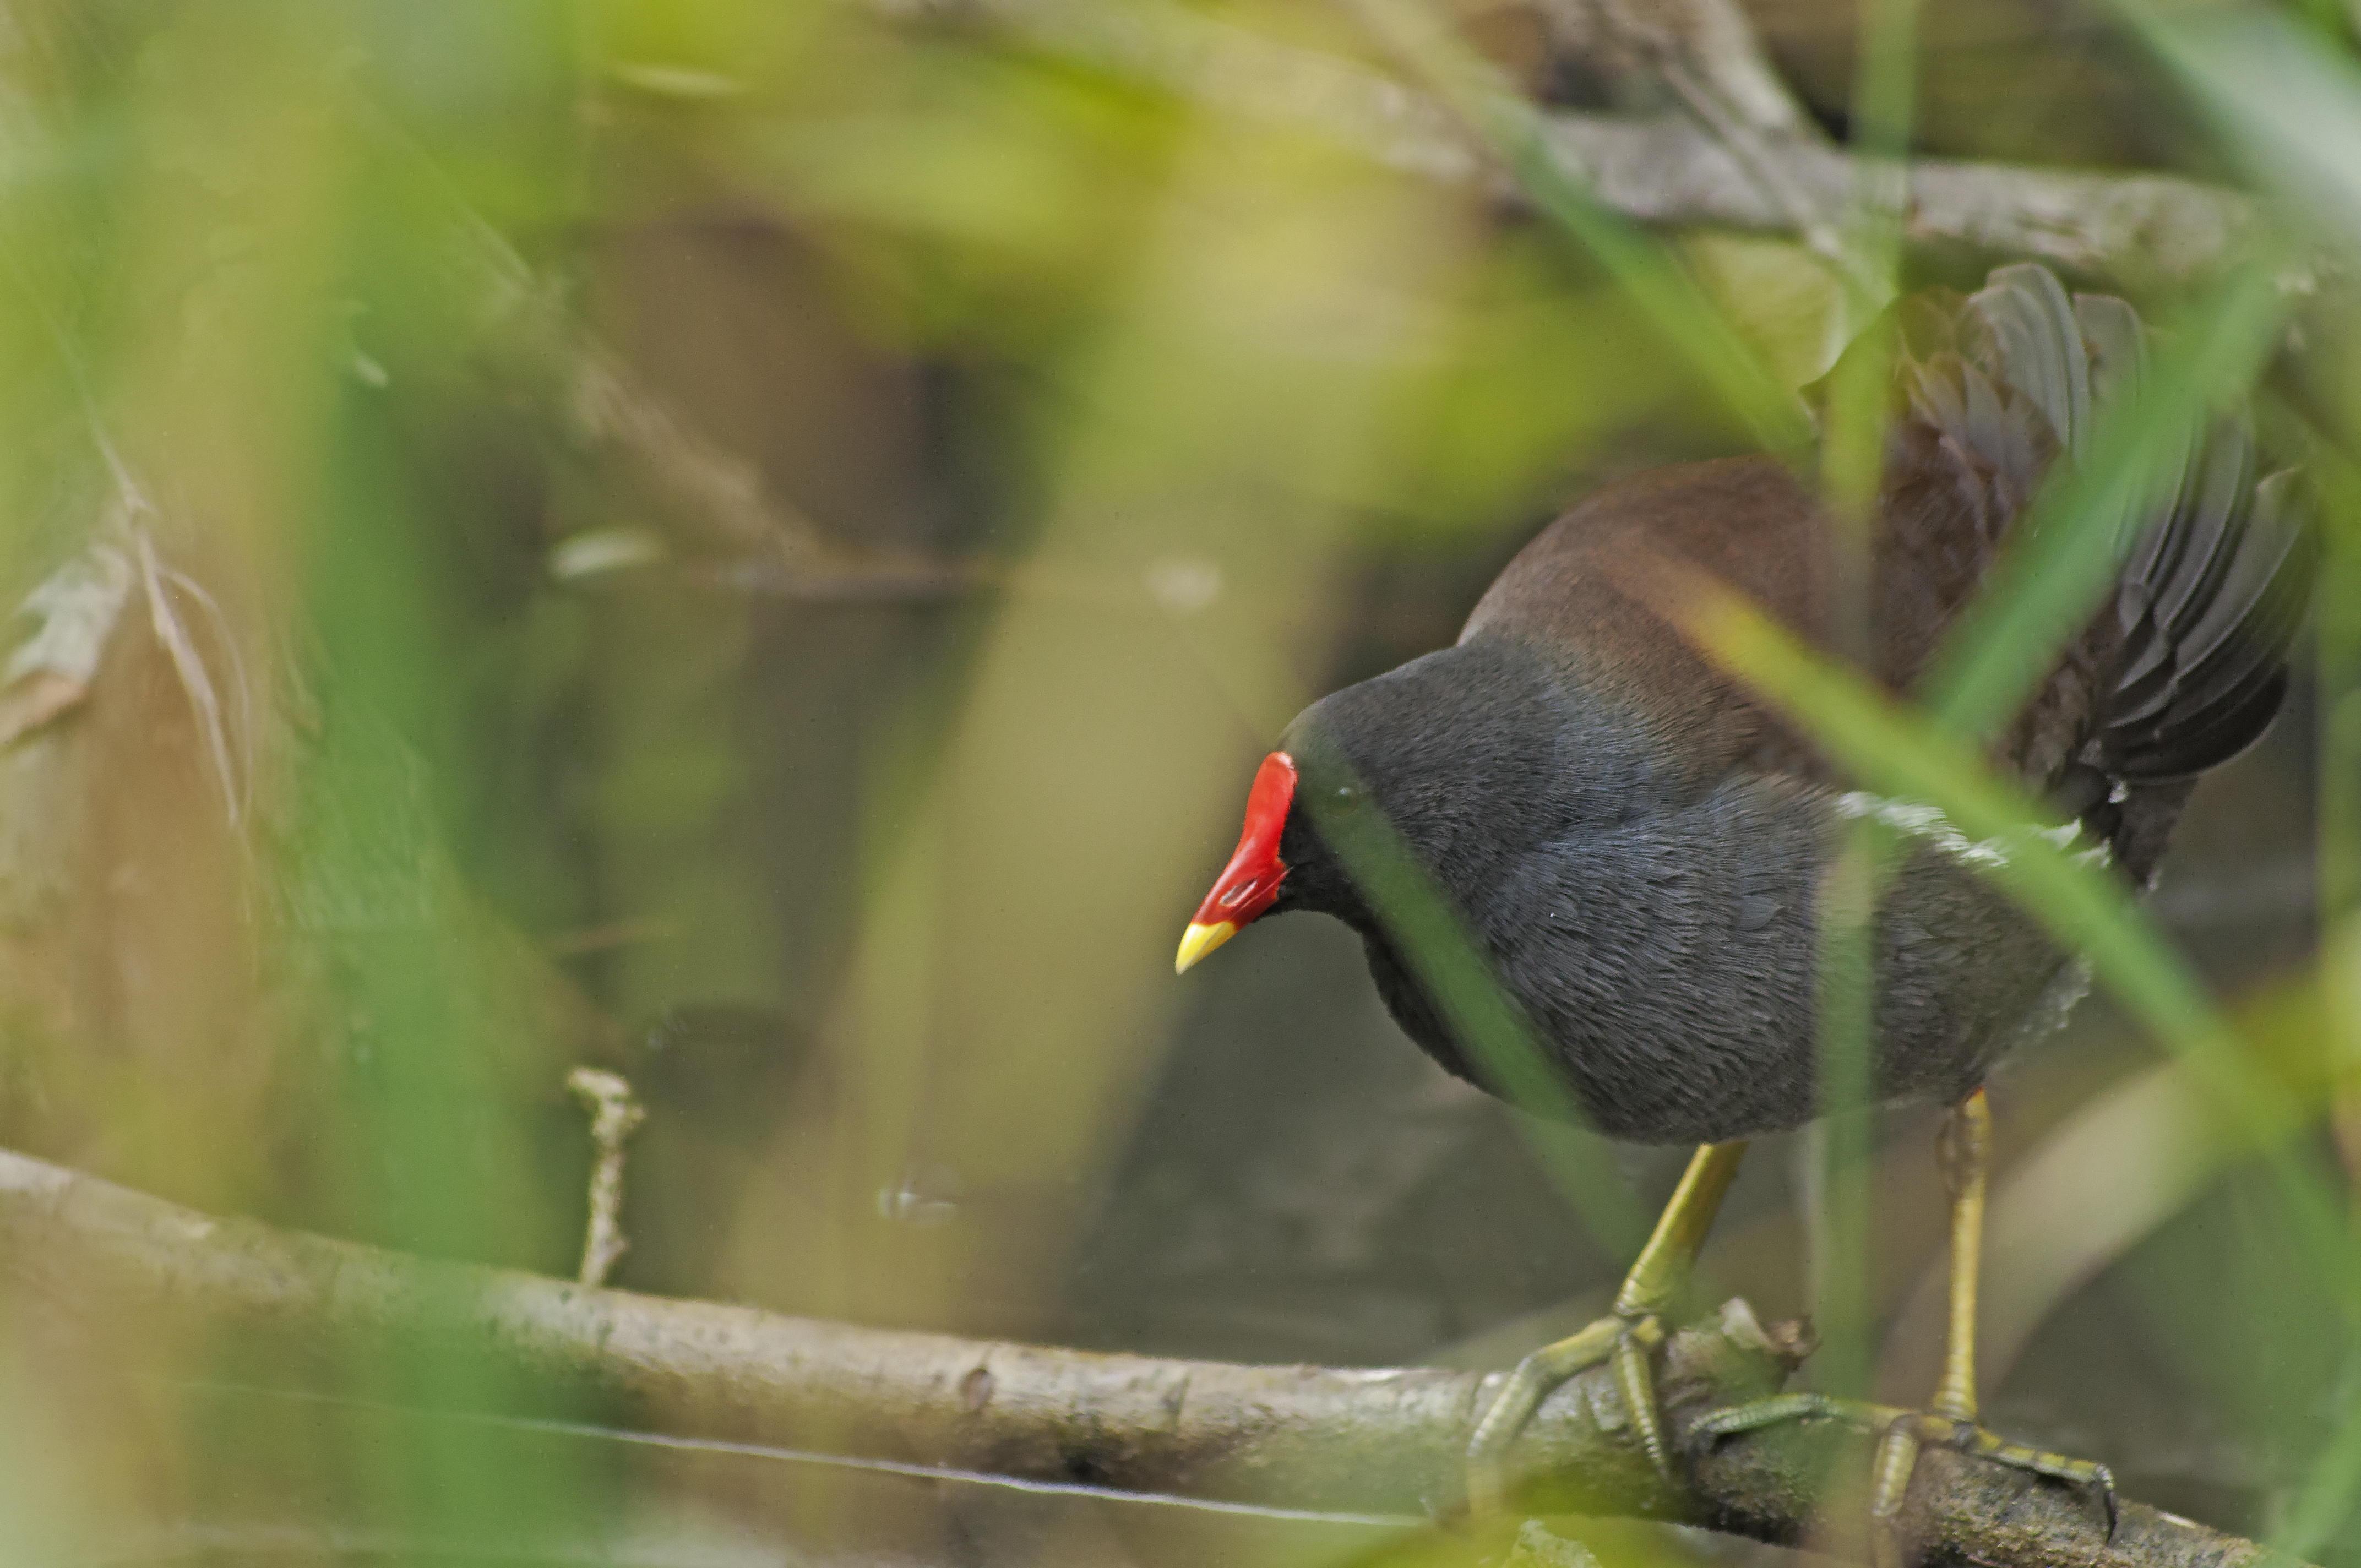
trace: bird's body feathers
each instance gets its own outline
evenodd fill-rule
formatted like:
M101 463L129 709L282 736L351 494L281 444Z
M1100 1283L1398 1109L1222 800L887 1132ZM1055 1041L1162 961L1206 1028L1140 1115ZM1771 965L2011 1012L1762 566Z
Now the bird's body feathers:
M1793 1126L1816 1116L1820 888L1852 818L1881 813L1916 835L1875 919L1872 1036L1880 1097L1954 1101L1977 1086L1993 1058L2052 1012L2070 962L1971 864L2006 847L1967 845L1921 807L1861 796L1738 681L1707 663L1655 609L1663 585L1708 574L1824 649L1841 649L1828 518L1783 465L1757 456L1663 468L1609 485L1549 527L1510 565L1477 606L1457 645L1323 699L1282 742L1312 779L1328 770L1360 780L1464 916L1588 1116L1610 1135L1652 1142L1712 1142ZM2232 419L2191 424L2161 484L2124 510L2119 584L1990 749L1994 766L2056 806L2085 849L2144 884L2196 773L2243 750L2267 725L2284 688L2284 650L2301 606L2310 546L2287 478L2260 479L2252 433ZM2147 372L2144 331L2121 301L2070 298L2044 269L1998 271L1977 296L1917 296L1892 313L1895 403L1872 545L1864 663L1883 685L1908 693L2059 463L2088 460L2103 411L2135 394ZM1407 1033L1452 1070L1483 1080L1358 893L1326 853L1312 812L1291 811L1278 849L1289 870L1271 908L1323 909L1361 930L1380 992Z

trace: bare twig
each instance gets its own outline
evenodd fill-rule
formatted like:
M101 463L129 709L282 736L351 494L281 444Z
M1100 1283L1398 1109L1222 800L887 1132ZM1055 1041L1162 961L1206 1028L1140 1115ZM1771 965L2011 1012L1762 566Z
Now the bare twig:
M1540 8L1556 49L1600 62L1620 76L1663 84L1708 132L1720 139L1782 211L1804 245L1833 265L1846 267L1849 261L1829 212L1795 176L1784 153L1795 146L1825 147L1826 137L1768 60L1751 20L1734 0L1543 0Z
M1425 1512L1456 1497L1468 1432L1499 1376L1447 1370L1262 1367L1082 1353L815 1321L716 1303L655 1299L479 1266L430 1261L190 1211L15 1154L0 1153L0 1255L23 1300L86 1325L148 1314L315 1385L355 1354L469 1361L499 1375L434 1386L499 1387L545 1409L576 1409L588 1395L638 1429L861 1456L1126 1491L1354 1512ZM1830 1475L1866 1475L1868 1442L1834 1423L1806 1423L1730 1439L1692 1454L1677 1483L1659 1480L1631 1431L1609 1370L1578 1376L1549 1398L1519 1447L1532 1500L1564 1510L1681 1519L1771 1541L1804 1539ZM2094 1507L2074 1490L1944 1451L1924 1456L1906 1524L1928 1565L2232 1565L2279 1562L2257 1545L2131 1504L2111 1544ZM1672 1433L1685 1439L1706 1411L1776 1389L1801 1354L1793 1331L1764 1331L1740 1302L1669 1343L1659 1384Z
M1823 139L1820 131L1769 61L1751 19L1734 0L1538 0L1537 8L1558 51L1605 66L1612 74L1660 81L1685 98L1693 91L1711 94L1721 115L1767 140L1807 142ZM1687 79L1686 83L1671 80L1675 73Z
M1323 136L1396 168L1455 183L1478 184L1512 204L1519 196L1444 107L1375 70L1326 54L1279 43L1159 0L896 0L895 12L972 17L1001 27L1030 46L1088 62L1226 112ZM2222 263L2262 221L2256 202L2241 193L2165 175L2088 173L1985 163L1921 159L1910 169L1904 240L1919 252L1957 252L1963 261L2040 258L2086 280L2130 289L2189 281ZM1555 112L1545 116L1553 159L1605 208L1646 225L1798 234L1798 213L1838 213L1855 182L1851 159L1807 139L1767 148L1786 195L1777 194L1719 137L1682 117L1650 119Z
M592 1112L591 1139L597 1151L588 1184L588 1218L584 1252L578 1274L581 1284L603 1286L613 1266L630 1246L620 1222L626 1142L646 1115L627 1080L617 1074L600 1069L577 1067L566 1078L567 1088Z

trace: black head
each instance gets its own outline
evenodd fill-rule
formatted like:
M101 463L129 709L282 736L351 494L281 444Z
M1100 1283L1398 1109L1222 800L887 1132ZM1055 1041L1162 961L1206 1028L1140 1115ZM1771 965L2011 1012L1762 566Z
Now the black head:
M1261 915L1303 909L1331 914L1370 935L1375 918L1346 865L1345 839L1384 823L1446 892L1467 903L1533 841L1561 829L1579 805L1578 774L1561 752L1572 740L1562 700L1536 666L1502 643L1474 642L1435 653L1325 697L1294 719L1258 773L1238 849L1189 927L1177 965L1183 970Z

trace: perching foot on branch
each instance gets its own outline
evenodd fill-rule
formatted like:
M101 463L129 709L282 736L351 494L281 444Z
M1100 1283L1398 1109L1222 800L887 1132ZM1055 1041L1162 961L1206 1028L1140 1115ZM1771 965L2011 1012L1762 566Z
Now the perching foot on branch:
M1686 1290L1697 1255L1742 1158L1743 1141L1700 1146L1618 1295L1612 1312L1572 1336L1528 1355L1514 1368L1477 1426L1468 1449L1468 1509L1480 1517L1504 1507L1510 1488L1504 1463L1508 1451L1549 1393L1577 1374L1602 1363L1611 1363L1617 1388L1649 1460L1667 1484L1672 1480L1670 1456L1652 1370L1653 1359L1669 1336L1668 1317Z
M1690 1431L1692 1448L1708 1449L1718 1439L1797 1420L1831 1420L1878 1437L1871 1504L1872 1548L1878 1568L1899 1568L1904 1562L1896 1528L1918 1454L1926 1447L1941 1446L1997 1464L2085 1488L2096 1494L2103 1510L2107 1542L2112 1543L2117 1530L2118 1508L2112 1473L2105 1465L2046 1452L2011 1442L1978 1425L1929 1411L1914 1411L1813 1393L1797 1393L1759 1400L1717 1411L1699 1420Z
M1707 1416L1692 1431L1692 1442L1708 1444L1719 1437L1798 1420L1836 1419L1879 1437L1873 1461L1870 1543L1878 1568L1900 1568L1905 1560L1897 1529L1921 1449L1940 1444L1994 1463L2097 1491L2103 1504L2108 1543L2116 1536L2117 1507L2112 1474L2104 1465L2040 1451L2002 1438L1979 1425L1974 1356L1978 1269L1992 1135L1989 1105L1981 1087L1955 1106L1938 1138L1938 1157L1951 1200L1951 1281L1949 1326L1942 1376L1928 1410L1912 1411L1811 1394L1781 1396L1737 1406Z

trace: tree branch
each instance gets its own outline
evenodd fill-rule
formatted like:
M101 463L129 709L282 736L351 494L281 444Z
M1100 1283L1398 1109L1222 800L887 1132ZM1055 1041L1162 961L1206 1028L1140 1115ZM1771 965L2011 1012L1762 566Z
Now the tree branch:
M1035 47L1152 84L1191 102L1340 142L1389 166L1454 183L1479 184L1511 204L1518 196L1444 106L1373 69L1334 56L1274 41L1158 0L873 0L895 14L982 21ZM2083 279L2136 290L2191 281L2229 258L2262 220L2256 203L2245 194L2167 175L2098 173L1926 159L1911 165L1905 241L1922 255L1952 253L1967 263L2032 258L2050 262ZM1850 157L1817 140L1758 138L1745 154L1686 116L1647 119L1558 111L1546 116L1555 159L1605 207L1641 223L1663 227L1713 227L1808 236L1806 216L1839 213L1854 181ZM1749 159L1774 162L1779 178L1767 181Z
M1617 106L1630 110L1669 93L1700 126L1722 143L1783 215L1803 244L1834 267L1849 265L1835 221L1838 213L1800 186L1781 150L1793 146L1826 147L1827 138L1780 76L1763 50L1751 20L1735 0L1541 0L1538 8L1559 53L1597 62L1620 82Z
M0 1254L25 1304L123 1329L126 1318L202 1331L241 1358L319 1388L355 1355L477 1365L493 1376L434 1386L500 1387L540 1413L600 1417L641 1430L789 1447L1137 1492L1345 1511L1422 1512L1456 1497L1467 1431L1499 1376L1436 1369L1356 1370L1257 1366L1101 1354L812 1321L719 1303L663 1299L481 1266L434 1262L234 1219L214 1219L25 1157L0 1152ZM1528 1502L1554 1509L1682 1520L1775 1542L1805 1539L1828 1478L1867 1475L1867 1440L1830 1423L1805 1423L1731 1439L1693 1456L1678 1486L1660 1482L1641 1453L1605 1368L1576 1377L1548 1400L1520 1447ZM2264 1548L2133 1504L2110 1546L2095 1507L2073 1490L1944 1452L1925 1457L1907 1524L1927 1564L2022 1568L2062 1563L2147 1568L2263 1563ZM1800 1355L1797 1330L1764 1330L1736 1302L1670 1343L1660 1384L1672 1431L1684 1438L1705 1411L1775 1390Z

